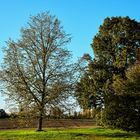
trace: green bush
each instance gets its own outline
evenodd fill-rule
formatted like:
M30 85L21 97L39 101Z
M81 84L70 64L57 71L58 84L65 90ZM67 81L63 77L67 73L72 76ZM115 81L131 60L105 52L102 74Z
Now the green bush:
M109 127L122 129L128 131L139 131L140 129L140 116L138 112L135 108L134 101L135 99L131 96L118 96L117 99L111 102L110 103L104 110L103 114L102 115L102 123Z

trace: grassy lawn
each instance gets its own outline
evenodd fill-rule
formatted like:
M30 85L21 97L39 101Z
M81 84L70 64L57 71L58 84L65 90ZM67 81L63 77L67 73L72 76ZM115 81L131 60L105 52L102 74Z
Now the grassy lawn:
M36 131L32 129L28 130L1 130L0 133L0 140L140 140L140 135L131 132L127 132L119 130L114 130L102 128L80 128L82 129L76 128L78 129L46 129L46 131L40 132L36 132Z

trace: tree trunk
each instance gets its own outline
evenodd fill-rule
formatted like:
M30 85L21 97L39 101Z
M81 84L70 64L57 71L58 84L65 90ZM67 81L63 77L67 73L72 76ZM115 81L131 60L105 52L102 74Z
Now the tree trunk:
M42 131L42 126L43 122L42 124L43 120L43 112L44 111L40 110L40 114L38 122L38 127L37 131Z

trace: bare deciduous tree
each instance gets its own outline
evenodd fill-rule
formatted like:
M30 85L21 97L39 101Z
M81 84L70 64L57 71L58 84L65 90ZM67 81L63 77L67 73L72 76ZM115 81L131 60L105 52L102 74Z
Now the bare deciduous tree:
M42 124L43 116L45 109L51 105L57 105L66 100L66 99L72 91L73 87L72 88L74 81L73 77L74 75L73 64L70 63L71 55L69 51L64 47L68 43L69 43L71 39L70 35L65 33L62 26L60 25L60 21L54 16L49 15L49 13L45 12L32 17L29 22L27 27L21 30L21 37L17 42L9 40L7 44L7 48L5 49L4 62L2 69L1 78L6 88L4 91L9 98L14 100L21 104L25 104L36 109L36 112L38 115L39 120L38 125L38 130L42 130Z

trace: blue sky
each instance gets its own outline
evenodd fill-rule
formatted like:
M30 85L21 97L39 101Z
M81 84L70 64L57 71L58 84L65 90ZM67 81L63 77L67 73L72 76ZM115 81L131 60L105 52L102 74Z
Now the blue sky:
M94 36L98 31L99 27L103 22L103 21L106 17L117 16L128 16L131 18L137 20L135 21L140 21L140 0L0 0L0 59L2 59L3 55L1 50L5 46L6 46L5 42L10 38L15 40L19 38L20 36L20 28L26 26L30 16L35 15L38 13L46 11L50 11L50 14L55 15L58 17L62 24L66 32L71 34L72 36L72 40L70 44L68 46L69 50L71 50L73 54L74 58L80 57L85 53L89 53L93 56L92 49L91 51L90 45ZM6 106L3 100L4 98L0 96L0 108L2 108L6 109Z

